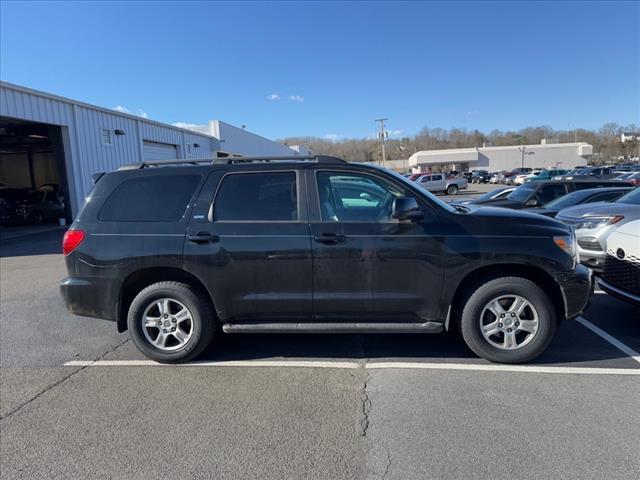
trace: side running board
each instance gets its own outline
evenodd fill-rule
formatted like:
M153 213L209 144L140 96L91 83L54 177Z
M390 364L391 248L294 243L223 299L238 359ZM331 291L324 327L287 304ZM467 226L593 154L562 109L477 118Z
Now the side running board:
M438 333L442 332L445 324L438 322L412 323L386 323L372 322L368 323L338 322L324 322L320 323L316 322L294 323L295 322L267 323L248 322L246 323L232 323L224 324L222 328L225 333L342 333Z

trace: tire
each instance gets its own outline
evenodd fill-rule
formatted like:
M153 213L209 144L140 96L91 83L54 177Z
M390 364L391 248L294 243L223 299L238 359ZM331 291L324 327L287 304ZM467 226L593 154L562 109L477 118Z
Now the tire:
M447 187L446 193L449 195L456 195L458 191L458 189L457 185L449 185L451 186Z
M191 286L176 282L159 282L146 287L135 297L129 308L127 321L129 330L136 346L146 357L161 363L179 363L186 362L200 355L212 341L215 329L215 316L211 304L207 301ZM160 322L162 326L143 326L143 318ZM154 346L153 339L157 340L164 335L164 346ZM163 338L158 341L163 344Z
M491 280L475 289L467 298L460 320L460 328L463 338L470 349L479 356L492 362L501 363L521 363L530 361L544 352L554 337L557 323L554 307L550 298L538 285L528 279L517 277L502 277ZM509 308L516 308L510 302L510 298L520 298L529 303L521 313L512 318L512 313ZM499 317L487 307L494 306L497 300L501 304L497 311L506 318L496 325ZM484 325L487 335L497 327L501 330L488 338L483 334L481 325ZM528 330L520 330L526 323ZM507 327L514 327L509 329L510 334L506 332Z

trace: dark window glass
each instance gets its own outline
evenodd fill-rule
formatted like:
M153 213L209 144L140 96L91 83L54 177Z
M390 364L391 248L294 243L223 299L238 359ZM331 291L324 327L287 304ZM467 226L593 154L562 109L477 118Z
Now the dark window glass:
M542 187L537 191L535 196L538 200L540 205L544 205L555 199L560 197L566 194L566 190L564 184L550 184Z
M394 199L404 195L403 190L389 183L377 178L354 174L344 174L324 172L318 172L317 181L322 220L328 222L374 222L389 221L391 217L391 211Z
M230 174L224 178L217 194L214 204L214 221L296 221L298 217L296 176L294 172L274 172L270 173Z
M172 222L180 220L184 215L195 188L201 179L199 175L178 175L172 176L133 178L125 181L112 193L103 206L98 217L102 221L157 222Z

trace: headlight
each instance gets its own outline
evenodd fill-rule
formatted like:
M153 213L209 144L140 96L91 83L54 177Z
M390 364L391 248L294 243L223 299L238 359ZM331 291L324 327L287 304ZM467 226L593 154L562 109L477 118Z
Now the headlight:
M583 217L575 226L576 229L593 229L617 223L622 220L625 216L614 215L609 216L593 216Z
M577 252L575 233L574 235L573 231L570 235L554 236L553 240L556 245L570 255L571 257L576 258Z

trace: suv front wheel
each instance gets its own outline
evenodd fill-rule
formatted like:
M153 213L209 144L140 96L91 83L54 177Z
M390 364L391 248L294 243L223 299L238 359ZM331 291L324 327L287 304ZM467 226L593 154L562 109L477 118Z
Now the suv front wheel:
M554 336L556 327L556 318L554 306L546 293L532 281L518 277L505 277L492 280L478 287L468 298L461 315L461 332L466 343L474 353L492 362L505 363L516 363L527 362L538 356L547 348Z
M214 332L214 314L208 302L202 300L191 286L176 282L159 282L146 287L136 296L130 306L128 314L128 326L135 344L144 355L153 360L164 363L172 363L187 362L202 353L212 340Z

